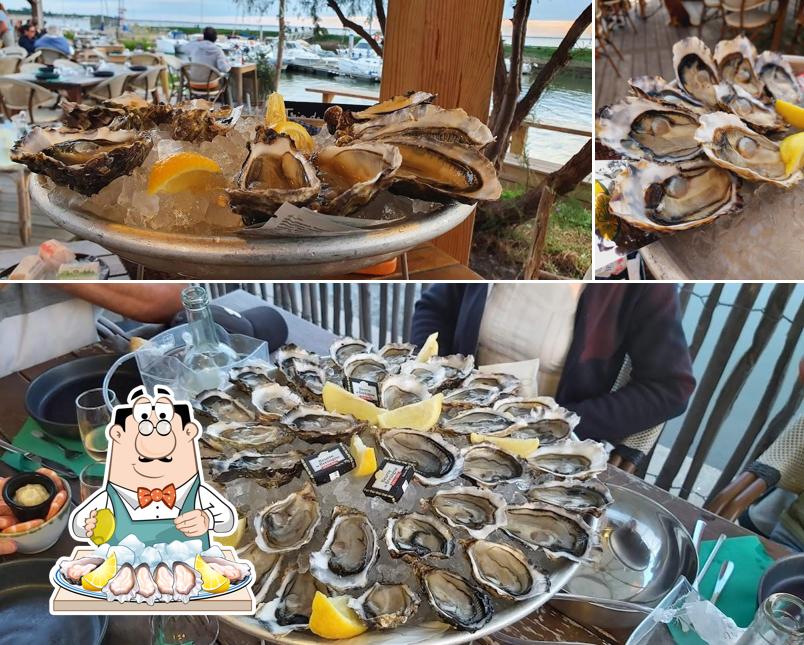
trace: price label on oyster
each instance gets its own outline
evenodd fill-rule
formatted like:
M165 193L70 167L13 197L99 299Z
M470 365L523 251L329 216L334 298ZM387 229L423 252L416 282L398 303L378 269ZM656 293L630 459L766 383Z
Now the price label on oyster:
M319 453L303 458L302 465L317 486L334 480L353 469L356 465L353 457L345 445L338 443L333 448L324 450Z
M378 382L362 379L351 379L347 377L345 379L345 386L348 391L357 396L376 405L380 405L379 386Z
M414 469L410 464L401 461L386 459L382 464L381 468L374 473L364 488L364 495L379 497L390 502L398 502L406 490L414 474Z

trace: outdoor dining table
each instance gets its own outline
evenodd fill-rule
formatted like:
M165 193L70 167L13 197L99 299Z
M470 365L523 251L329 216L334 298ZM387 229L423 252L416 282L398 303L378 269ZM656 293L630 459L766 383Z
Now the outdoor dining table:
M707 521L702 540L714 540L722 533L729 537L752 535L749 531L696 506L613 466L609 466L608 471L601 475L602 481L628 488L658 503L674 514L691 534L698 518ZM23 403L26 390L31 381L46 370L79 357L111 352L109 343L99 342L46 362L14 373L0 379L0 437L11 442L22 427L28 416ZM530 640L556 642L611 643L594 632L572 620L547 604L523 620L505 629L506 635ZM140 645L150 640L150 629L148 617L110 617L105 643ZM323 351L334 338L333 334L283 310L279 310L288 323L289 333L288 342L295 342L314 351ZM59 557L70 553L75 544L66 530L57 543L45 552L34 556L18 555L0 556L0 563L18 558L37 557L55 560ZM220 618L220 633L218 642L227 645L260 645L258 639L240 632ZM778 559L790 553L786 548L769 540L760 539L771 558ZM216 302L236 307L238 300L236 295L228 294ZM14 471L7 465L0 461L0 476L10 476ZM71 484L74 501L80 500L78 482ZM496 643L493 635L483 643Z
M258 81L256 63L250 62L233 64L229 72L230 80L233 86L233 95L232 99L235 104L239 104L244 103L243 84L244 76L248 75L252 75L254 93L251 98L251 105L257 105L259 93L258 88Z

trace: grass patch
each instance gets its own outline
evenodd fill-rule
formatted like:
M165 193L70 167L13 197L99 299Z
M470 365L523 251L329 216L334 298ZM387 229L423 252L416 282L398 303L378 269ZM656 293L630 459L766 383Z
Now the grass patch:
M523 49L523 54L525 58L534 59L538 61L548 61L557 49L557 47L543 46L525 46ZM591 63L593 59L593 54L591 48L574 48L571 53L571 59L577 61L587 62ZM512 49L510 44L505 44L504 49L506 57L510 57Z

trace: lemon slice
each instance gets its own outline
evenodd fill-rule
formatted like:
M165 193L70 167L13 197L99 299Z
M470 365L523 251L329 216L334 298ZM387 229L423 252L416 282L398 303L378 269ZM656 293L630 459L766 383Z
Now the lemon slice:
M786 122L800 130L804 130L804 107L798 106L792 103L783 100L777 99L774 105L777 112Z
M800 132L787 137L780 143L779 150L781 158L785 165L786 174L790 175L800 169L804 169L804 132Z
M353 435L350 444L350 449L356 461L357 465L353 472L354 476L360 477L372 475L378 468L375 449L366 445L358 435Z
M423 431L431 429L438 421L441 414L443 394L439 393L432 397L416 403L383 412L378 416L378 424L380 428L405 428Z
M91 539L94 544L99 545L106 543L111 539L115 529L115 520L113 512L109 508L104 508L97 511L96 518L96 524Z
M286 111L283 95L277 92L272 92L268 97L266 104L266 109L264 118L264 122L267 127L275 129L277 125L287 120Z
M232 534L225 536L214 537L213 541L221 545L236 548L241 541L245 532L246 524L246 517L241 517L238 521L236 529Z
M214 569L206 562L202 559L200 554L197 554L194 564L194 568L200 573L202 580L202 590L213 594L222 593L228 590L230 585L230 580L225 576Z
M360 420L376 425L378 415L384 410L350 392L334 383L327 381L324 386L322 392L323 404L325 409L331 412L337 412L341 414L349 414Z
M99 591L114 577L117 572L117 563L116 556L113 552L101 565L86 575L82 576L81 581L82 586L85 590L92 591Z
M311 154L314 149L314 143L312 138L308 131L299 123L292 121L284 121L274 126L274 130L279 133L286 134L292 139L296 149L305 154Z
M432 357L438 355L438 332L434 332L426 340L417 356L417 360L420 362L427 362Z
M349 596L338 596L329 598L319 591L316 591L312 604L312 609L309 624L310 631L325 639L341 639L354 637L367 631L367 626L362 622L354 611L348 606Z
M192 152L179 152L155 162L151 170L148 181L148 190L149 194L162 193L176 193L193 189L206 189L210 184L211 177L222 172L220 166L213 160L203 155Z
M491 443L511 454L526 458L538 449L540 442L538 438L528 439L520 439L508 437L496 437L474 433L470 433L470 440L472 444L483 443Z

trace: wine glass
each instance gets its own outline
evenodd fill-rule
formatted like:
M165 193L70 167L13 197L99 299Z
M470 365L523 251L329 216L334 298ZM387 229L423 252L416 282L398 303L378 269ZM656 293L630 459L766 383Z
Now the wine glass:
M108 445L106 435L106 427L111 420L111 411L106 405L103 395L103 388L95 388L81 393L76 399L76 406L79 431L86 453L97 462L105 462ZM112 407L118 403L114 392L109 390L109 397Z
M81 500L84 501L103 486L105 474L105 464L102 462L92 462L85 467L79 474L79 487Z
M217 640L219 633L219 620L213 616L169 616L158 615L150 618L152 645L213 645Z

